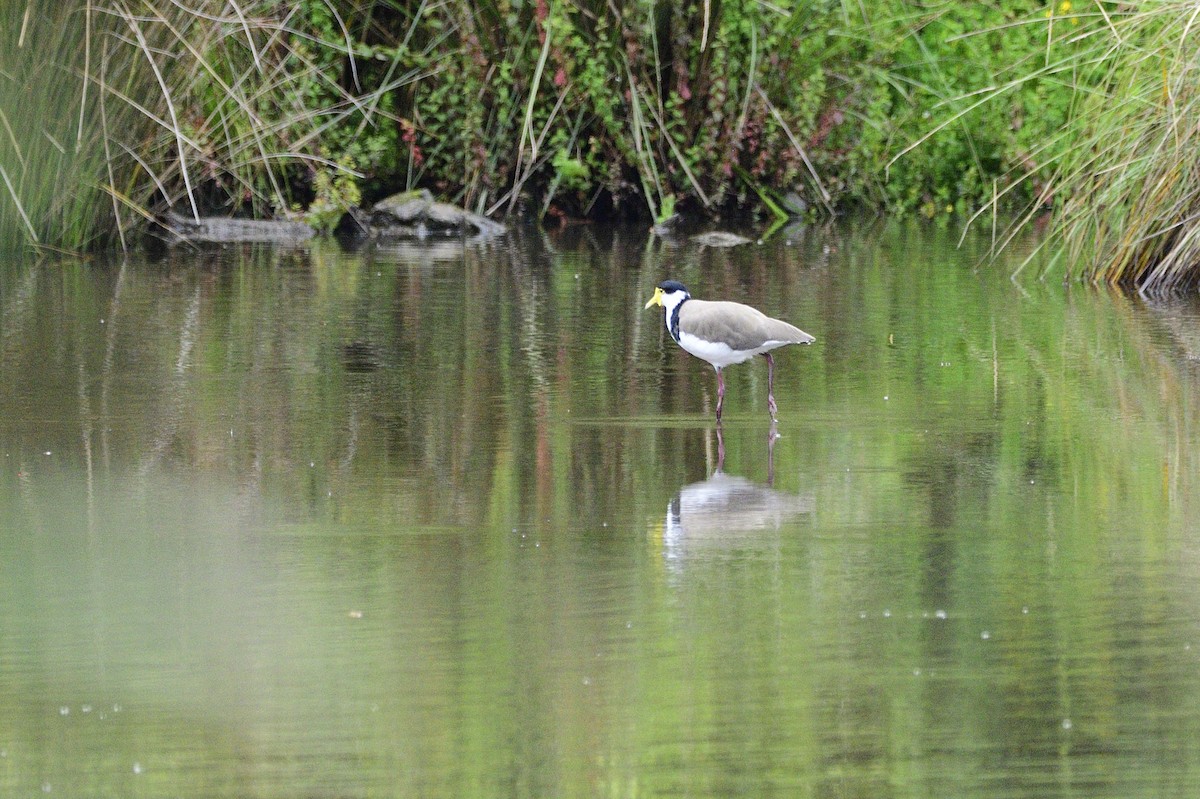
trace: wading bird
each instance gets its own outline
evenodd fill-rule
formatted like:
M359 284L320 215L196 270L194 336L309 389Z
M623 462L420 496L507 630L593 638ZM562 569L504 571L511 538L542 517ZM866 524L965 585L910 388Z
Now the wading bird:
M773 358L770 351L789 344L811 344L816 338L786 322L769 317L756 309L740 303L724 301L708 301L692 299L685 286L673 279L659 284L645 308L657 305L663 307L666 327L671 336L685 351L710 363L716 369L718 388L716 414L717 423L721 421L724 392L723 367L752 359L756 355L764 355L768 365L768 406L772 421L776 421L777 408L773 393Z

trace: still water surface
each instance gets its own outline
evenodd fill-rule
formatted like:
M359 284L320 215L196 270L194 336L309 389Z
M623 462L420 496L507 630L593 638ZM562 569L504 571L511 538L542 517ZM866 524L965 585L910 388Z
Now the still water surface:
M0 795L7 797L1195 797L1200 774L1200 311L1184 301L1159 303L1057 284L1008 280L1021 254L981 267L986 243L900 223L807 230L732 251L663 244L635 231L520 232L482 248L442 244L344 252L331 243L294 251L249 247L92 264L0 263ZM778 440L769 439L764 362L729 367L724 429L714 430L715 375L667 338L658 309L642 310L656 282L683 279L698 297L739 299L794 322L819 340L777 353Z

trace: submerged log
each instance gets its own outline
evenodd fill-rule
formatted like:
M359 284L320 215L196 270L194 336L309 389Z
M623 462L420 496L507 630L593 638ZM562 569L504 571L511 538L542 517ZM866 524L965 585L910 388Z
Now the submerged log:
M373 216L381 217L380 221L407 224L413 224L420 220L433 202L432 194L427 190L421 189L398 193L385 198L375 203L371 209Z
M688 234L695 229L696 220L690 220L677 213L651 227L651 232L671 245L678 246L685 240L704 248L711 247L715 248L732 247L753 243L752 239L730 232L715 230Z
M387 240L423 240L429 238L492 237L506 233L506 227L502 224L449 203L436 201L428 190L421 189L393 195L377 202L368 210L350 208L346 218L368 238ZM214 217L193 218L170 210L160 221L163 226L178 241L227 243L238 242L262 242L292 244L307 241L316 235L316 229L303 222Z
M752 243L751 239L740 235L723 231L712 231L695 235L691 237L691 241L704 247L732 247Z
M219 217L203 217L198 220L170 211L163 218L163 225L178 238L185 241L227 243L244 242L293 243L303 242L315 236L316 232L312 227L302 222L279 220L255 220Z
M432 236L490 236L502 234L506 231L505 226L481 215L472 213L452 204L434 200L432 195L426 188L398 193L381 200L372 206L369 225L371 235L384 238L424 238Z

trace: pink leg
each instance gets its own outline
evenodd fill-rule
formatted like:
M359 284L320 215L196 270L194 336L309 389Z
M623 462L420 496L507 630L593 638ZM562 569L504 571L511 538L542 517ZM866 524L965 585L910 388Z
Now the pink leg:
M768 405L770 414L773 422L777 421L776 417L777 413L777 406L773 394L773 356L768 352L763 354L768 364Z
M725 457L725 451L723 439L723 434L721 426L719 422L716 426L716 433L718 449L718 457L715 471L719 472L723 470L723 465Z
M767 485L773 487L774 473L774 449L776 440L780 437L775 423L773 420L768 436L768 474Z
M716 368L718 387L718 397L716 409L716 419L719 423L721 420L723 404L723 400L725 389L722 370L720 368Z

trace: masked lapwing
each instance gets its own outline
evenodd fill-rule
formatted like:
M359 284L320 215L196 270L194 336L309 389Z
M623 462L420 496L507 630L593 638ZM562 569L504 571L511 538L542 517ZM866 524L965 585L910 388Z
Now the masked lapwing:
M776 420L777 408L773 393L773 363L772 350L790 344L811 344L816 338L786 322L769 317L752 307L737 302L693 300L685 286L673 279L659 284L645 308L657 305L664 307L666 327L671 336L685 351L710 363L716 369L718 386L716 412L717 422L721 420L725 388L722 370L727 366L746 361L761 353L768 363L768 406L772 421Z

